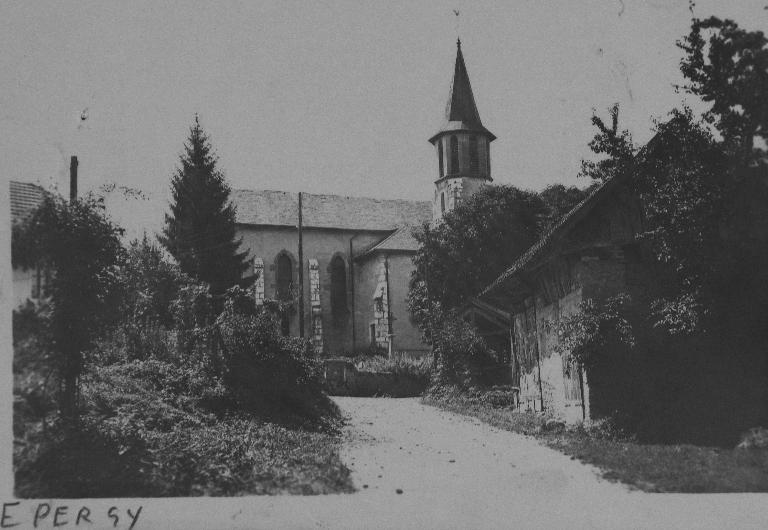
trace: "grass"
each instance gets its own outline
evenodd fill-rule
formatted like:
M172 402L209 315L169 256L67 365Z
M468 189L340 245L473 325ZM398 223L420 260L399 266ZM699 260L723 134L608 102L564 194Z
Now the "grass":
M423 402L450 411L477 418L498 428L535 437L548 446L583 462L591 464L601 469L604 478L624 483L641 490L651 492L713 493L730 492L768 492L768 450L728 449L681 444L677 445L641 444L610 428L609 424L599 422L587 427L581 426L570 427L562 433L549 433L540 431L545 418L535 414L515 412L506 407L497 407L484 400L483 394L467 395L454 390L426 394Z

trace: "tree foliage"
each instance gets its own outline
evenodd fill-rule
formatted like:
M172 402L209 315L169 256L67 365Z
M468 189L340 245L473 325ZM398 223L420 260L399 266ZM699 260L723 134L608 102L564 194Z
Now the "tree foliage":
M568 187L561 184L552 184L543 189L539 194L547 209L547 213L541 224L541 232L543 233L550 229L578 204L583 200L597 187L596 183L583 189L573 186Z
M508 186L489 186L476 193L445 214L441 223L433 227L426 224L414 233L420 247L414 259L415 267L409 298L409 308L415 321L428 334L431 318L435 317L437 312L455 309L478 293L501 273L523 252L535 242L540 233L542 221L548 212L543 200L537 194Z
M712 17L704 20L694 19L689 34L676 43L685 53L680 65L681 71L689 82L681 88L712 104L705 117L718 128L724 139L727 148L744 162L758 161L767 154L765 148L755 147L754 141L756 137L768 140L768 101L765 96L768 92L768 41L762 31L749 32L741 28L732 20Z
M152 241L145 234L141 240L136 239L130 242L127 251L127 257L123 272L124 290L126 295L124 299L124 317L146 321L151 320L167 327L172 327L174 318L172 303L178 297L180 289L186 285L192 283L191 279L181 272L178 266L165 259L162 250Z
M626 130L619 130L618 126L619 112L619 104L616 103L608 109L612 124L608 127L602 119L593 113L592 124L597 128L597 132L589 144L590 150L604 157L596 161L588 160L582 161L580 176L587 177L602 182L623 174L627 172L632 164L636 148L632 140L631 134Z
M589 366L593 364L606 347L621 344L631 347L635 342L632 326L625 313L630 302L629 296L623 292L604 301L588 299L580 303L578 312L558 320L556 332L560 340L555 348L559 353L567 355L571 361L581 366Z
M120 291L120 268L125 259L125 252L120 241L123 231L105 216L103 199L88 196L69 202L60 197L48 194L32 216L13 228L13 250L14 262L22 266L36 266L51 271L50 279L45 286L48 306L44 314L44 346L50 363L60 380L59 407L65 417L73 418L76 414L78 381L83 368L83 353L91 347L97 334L115 313L113 309L118 306Z
M240 241L236 238L235 223L235 206L229 201L230 190L217 166L218 159L215 155L209 140L196 117L180 160L181 164L171 182L172 195L171 212L165 216L165 226L160 241L176 260L184 273L210 284L213 294L220 294L237 282L248 265L245 260L246 253L238 252Z

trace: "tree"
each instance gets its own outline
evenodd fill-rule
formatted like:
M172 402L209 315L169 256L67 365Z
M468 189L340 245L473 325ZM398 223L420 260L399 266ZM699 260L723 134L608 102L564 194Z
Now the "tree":
M456 308L476 295L512 264L517 257L534 243L539 236L543 220L547 215L547 208L540 196L533 192L523 191L511 186L488 186L462 202L454 209L446 213L441 223L432 228L427 223L414 233L420 247L414 259L415 269L409 294L409 309L415 321L429 339L430 319L440 319L443 313Z
M166 214L164 232L158 239L178 262L182 272L210 284L212 293L220 294L238 281L248 265L245 260L246 252L238 253L240 240L236 239L235 220L235 207L229 200L230 190L222 174L216 167L218 159L213 152L208 136L204 132L196 116L183 154L180 158L181 165L172 179L172 199L170 215Z
M126 257L120 239L124 231L105 217L103 200L89 196L68 202L59 196L47 195L37 210L21 224L14 226L12 251L14 263L25 266L35 265L51 271L51 277L45 286L49 304L44 316L44 345L47 357L56 373L60 384L58 399L61 415L70 420L76 419L79 380L83 367L84 354L92 345L93 339L113 314L120 296L119 270Z
M152 241L145 234L141 240L134 240L129 244L125 266L122 272L124 287L126 295L124 301L124 318L156 321L159 324L170 328L173 324L172 303L177 297L181 288L193 281L182 273L177 266L164 258L162 250Z
M629 130L618 130L619 103L616 103L608 109L611 120L611 127L607 126L600 117L593 113L591 121L598 131L588 145L595 154L603 155L603 158L597 161L582 160L580 177L587 177L599 182L605 181L627 172L632 164L636 150Z
M699 96L706 102L711 102L712 106L705 116L709 122L715 125L723 136L727 147L743 161L749 163L767 155L765 148L755 148L754 141L756 136L768 141L768 101L765 96L768 92L768 41L762 31L749 32L742 29L733 21L711 17L705 20L693 19L690 34L676 43L686 54L680 62L681 71L688 81L682 88L688 92Z
M542 223L542 233L550 229L556 224L571 210L594 190L597 184L593 184L585 189L581 189L575 186L567 187L561 184L554 184L548 186L539 193L547 208L548 212Z

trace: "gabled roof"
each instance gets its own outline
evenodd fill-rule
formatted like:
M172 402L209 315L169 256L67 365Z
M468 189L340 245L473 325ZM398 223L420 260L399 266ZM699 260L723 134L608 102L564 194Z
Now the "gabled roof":
M381 199L302 193L302 225L308 228L321 228L374 231L390 231L407 224L419 224L431 219L432 204L427 201L420 201ZM245 225L298 226L298 193L264 190L232 190L231 198L237 210L236 223Z
M365 257L378 252L399 252L414 253L419 249L419 244L413 235L414 225L407 225L399 228L380 242L356 256L356 259Z
M17 222L21 221L35 210L42 201L47 192L40 186L32 183L15 181L10 181L10 196L11 216L12 222Z
M614 189L623 178L617 177L604 182L597 187L585 198L566 214L558 222L524 253L504 272L477 296L481 298L494 290L511 278L522 272L531 265L557 242L561 241L576 224L587 216L602 199L608 195L610 190Z
M454 74L445 111L445 121L439 130L429 141L434 142L441 134L456 131L471 131L480 132L488 135L491 142L496 137L483 126L476 105L461 48L460 40L457 40L457 51Z

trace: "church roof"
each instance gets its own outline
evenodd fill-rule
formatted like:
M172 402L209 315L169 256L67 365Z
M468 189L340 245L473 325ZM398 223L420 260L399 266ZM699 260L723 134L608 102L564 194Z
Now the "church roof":
M419 244L413 235L414 225L406 225L400 227L380 242L355 257L362 258L377 252L411 252L415 253L419 248Z
M473 94L462 52L460 40L458 40L454 74L445 111L445 120L436 134L429 141L434 142L441 134L456 131L469 131L480 132L488 135L491 141L496 137L482 125Z
M10 181L10 194L11 216L12 222L19 222L32 213L42 201L46 192L41 186L32 183L15 181Z
M380 231L390 231L407 224L418 224L431 219L432 205L427 201L416 201L397 199L381 199L320 194L302 193L302 223L304 227L355 230ZM266 190L233 190L231 196L237 210L235 221L239 224L281 226L297 227L298 223L298 193Z

